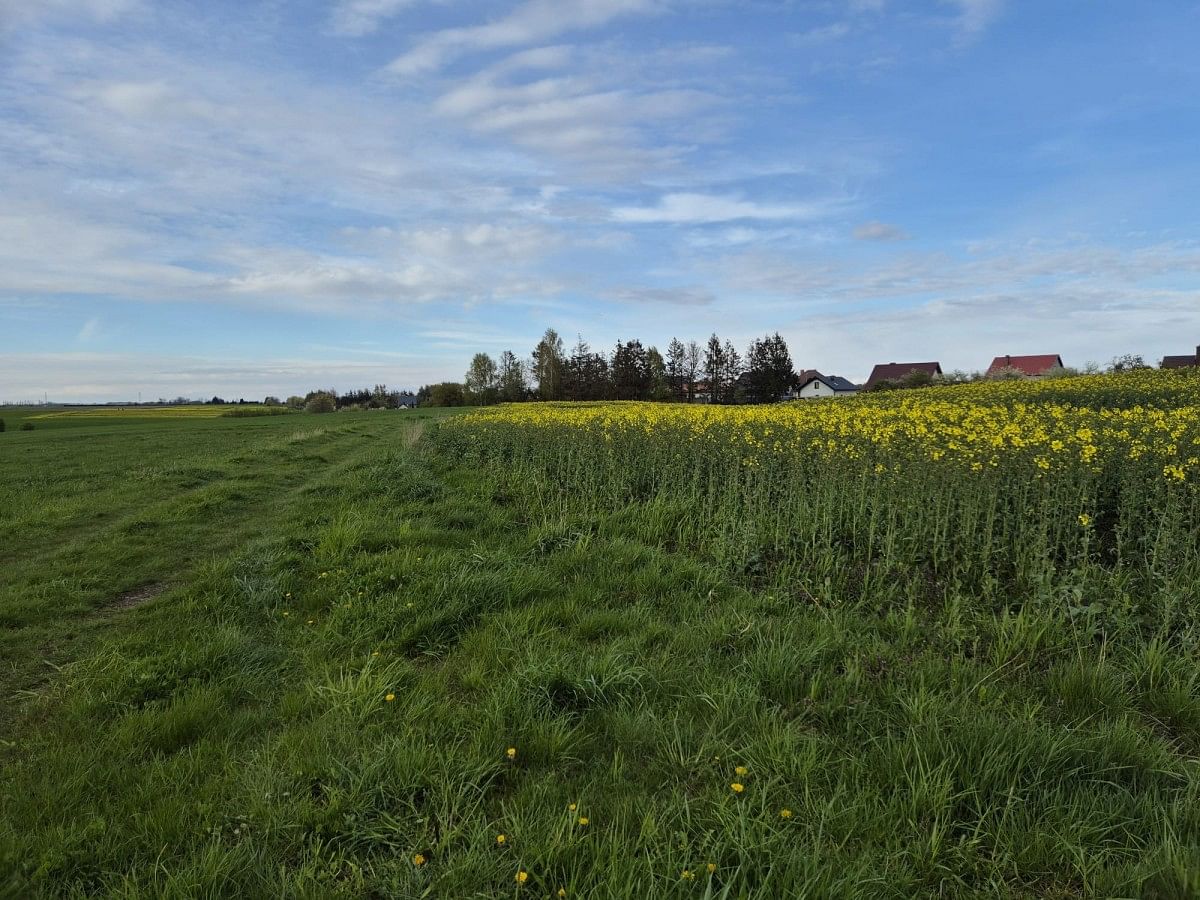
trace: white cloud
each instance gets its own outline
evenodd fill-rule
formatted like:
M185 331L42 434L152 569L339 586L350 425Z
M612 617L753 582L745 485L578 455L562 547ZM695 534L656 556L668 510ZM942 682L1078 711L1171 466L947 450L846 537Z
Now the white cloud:
M741 220L766 219L806 219L819 217L827 212L829 207L821 204L777 204L748 201L737 196L719 196L694 193L673 193L662 196L654 207L620 207L613 210L612 219L621 222L643 224L667 223L672 224L702 224Z
M0 31L36 23L43 20L74 22L89 20L102 23L110 21L141 6L142 0L0 0Z
M910 236L903 229L896 225L874 220L859 224L853 231L854 237L859 240L885 242L907 240Z
M681 287L626 287L607 292L607 297L621 302L637 304L664 304L684 306L710 306L716 299L712 292L705 288L697 286L683 286Z
M1003 10L1004 0L944 0L942 1L959 9L958 26L965 37L969 38L978 35L988 27L999 17Z
M404 9L416 4L420 0L337 0L331 14L331 27L335 33L350 36L362 36L374 32L383 21L395 15Z
M100 335L101 329L101 323L99 317L93 316L87 320L81 328L77 336L77 341L81 343L89 343L95 340Z
M390 63L386 69L397 76L412 76L436 70L449 58L464 53L523 46L547 40L568 32L598 27L622 16L653 13L662 8L659 0L526 0L505 16L485 24L447 29L433 33L420 41L413 48Z

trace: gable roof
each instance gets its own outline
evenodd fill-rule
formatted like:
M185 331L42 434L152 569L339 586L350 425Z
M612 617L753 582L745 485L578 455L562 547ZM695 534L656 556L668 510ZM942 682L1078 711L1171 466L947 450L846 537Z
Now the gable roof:
M1005 369L1013 369L1027 376L1038 376L1043 375L1052 368L1063 367L1061 356L1056 354L1044 354L1046 355L1004 356L997 356L992 362L988 369L986 374L992 374Z
M942 370L939 362L893 363L879 364L874 367L865 385L866 390L881 381L897 381L914 372L923 372L932 375L942 375Z
M1200 365L1200 354L1195 355L1182 355L1166 356L1162 359L1161 368L1165 369L1190 367Z
M854 392L859 389L857 385L840 376L826 376L815 370L807 370L805 374L807 378L803 376L797 388L798 392L814 381L819 381L836 392Z

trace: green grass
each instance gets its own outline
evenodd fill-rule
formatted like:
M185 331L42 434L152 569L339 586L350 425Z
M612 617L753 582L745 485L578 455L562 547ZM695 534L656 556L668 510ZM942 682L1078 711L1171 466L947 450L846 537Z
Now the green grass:
M0 889L16 897L550 897L835 897L1192 897L1200 894L1200 661L1186 647L1132 630L1107 643L1040 608L971 601L873 603L854 596L807 603L765 579L671 540L669 511L637 503L573 511L568 504L540 505L512 486L502 468L455 461L420 439L425 412L100 424L0 436Z

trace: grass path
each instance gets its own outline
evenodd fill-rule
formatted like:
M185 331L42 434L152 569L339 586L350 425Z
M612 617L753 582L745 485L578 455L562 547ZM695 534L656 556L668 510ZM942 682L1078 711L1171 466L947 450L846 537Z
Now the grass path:
M66 539L31 537L11 553L0 599L8 689L37 673L44 643L72 662L10 709L0 758L0 870L13 897L122 897L1188 897L1196 894L1200 732L1193 668L1155 646L1095 647L1020 614L998 618L962 609L815 607L746 588L709 563L664 548L636 509L590 519L544 519L507 494L489 471L460 468L414 447L403 419L338 416L324 433L292 439L314 421L258 422L219 435L210 424L149 436L138 451L116 437L88 473L107 514L93 524L78 506L56 520ZM104 607L123 590L165 582L171 591L120 613ZM21 490L50 507L71 500L71 486L37 483ZM161 473L114 488L113 475L142 468Z

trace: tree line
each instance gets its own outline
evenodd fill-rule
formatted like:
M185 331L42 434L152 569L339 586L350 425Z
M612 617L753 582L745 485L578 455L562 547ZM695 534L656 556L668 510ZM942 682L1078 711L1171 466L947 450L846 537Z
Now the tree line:
M445 383L423 387L417 396L426 405L480 405L531 400L636 400L721 403L776 402L795 387L796 377L787 343L777 332L752 341L743 355L732 343L713 334L705 344L672 338L665 353L636 339L620 341L607 353L595 350L580 335L569 352L557 332L549 327L526 360L507 349L496 359L485 353L475 353L462 383Z

